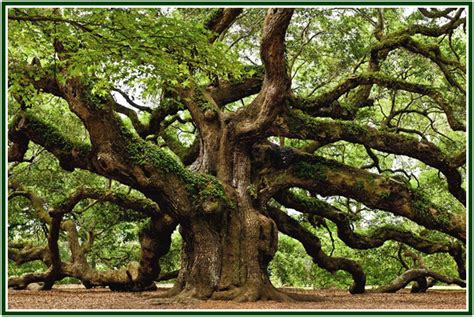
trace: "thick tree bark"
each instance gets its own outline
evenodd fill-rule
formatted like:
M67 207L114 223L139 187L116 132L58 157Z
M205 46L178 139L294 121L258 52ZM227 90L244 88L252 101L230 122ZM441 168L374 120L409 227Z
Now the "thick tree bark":
M278 292L270 283L267 267L276 250L277 236L277 229L273 221L254 208L244 209L239 202L238 206L219 215L212 215L196 218L186 222L181 222L181 233L183 237L182 264L176 285L169 295L189 296L202 299L211 297L215 299L234 299L238 301L254 301L260 299L289 300L287 296Z
M277 228L273 221L265 215L264 210L255 207L248 189L251 184L250 144L236 144L236 135L232 127L226 127L213 134L218 137L213 156L204 155L200 157L199 172L215 172L225 189L227 196L232 198L234 203L224 210L217 212L210 212L203 209L194 217L180 219L180 228L183 239L182 264L176 285L167 295L176 295L181 298L195 297L194 298L234 299L238 301L254 301L259 299L292 300L288 296L276 290L270 283L267 267L276 250L277 238ZM206 162L213 158L215 162Z
M200 132L201 141L200 154L193 166L193 171L215 175L223 186L226 196L234 202L223 210L218 210L204 206L195 216L179 218L184 243L183 248L182 267L176 284L170 295L201 298L232 299L240 301L254 301L260 299L290 300L289 297L277 291L270 283L267 267L276 250L277 238L277 229L275 224L265 213L264 208L255 205L249 191L252 181L251 157L252 143L272 122L288 95L290 80L286 72L284 37L293 11L288 9L268 9L263 31L261 53L265 68L265 75L260 93L248 108L231 116L218 110L218 102L212 99L212 94L204 93L202 98L192 92L193 99L210 104L210 110L203 111L197 102L188 102L187 106Z
M124 268L113 270L99 271L91 267L86 258L86 244L79 244L78 233L74 223L69 220L62 222L60 213L51 218L50 232L46 259L40 259L50 266L46 272L26 274L20 277L12 277L8 279L8 286L17 289L25 289L30 283L43 283L41 290L49 290L58 281L65 277L74 277L80 280L86 288L99 287L108 287L113 291L137 291L156 290L155 280L162 280L177 277L176 273L160 275L159 258L168 252L171 242L171 234L176 226L176 222L168 217L158 217L152 220L149 227L143 229L140 233L141 256L139 262L131 262ZM70 248L72 258L70 262L62 262L59 256L59 250L57 244L58 237L61 226L66 233ZM12 258L18 263L23 263L36 259L29 256L28 258L16 256Z

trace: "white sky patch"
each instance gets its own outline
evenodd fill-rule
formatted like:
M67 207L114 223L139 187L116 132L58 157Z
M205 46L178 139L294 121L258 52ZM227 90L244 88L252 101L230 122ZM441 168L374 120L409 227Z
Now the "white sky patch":
M418 8L414 7L406 7L408 8L404 8L403 13L404 14L402 14L404 18L408 17L409 16L418 10ZM441 9L440 7L439 9Z
M296 215L301 214L300 212L294 209L290 208L286 208L287 211L289 215Z

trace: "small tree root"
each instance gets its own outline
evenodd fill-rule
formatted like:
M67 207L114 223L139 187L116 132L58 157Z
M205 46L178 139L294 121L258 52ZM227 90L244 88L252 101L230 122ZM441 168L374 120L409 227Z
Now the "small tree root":
M272 300L280 302L294 302L295 300L293 297L277 289L271 285L266 285L258 287L253 285L249 286L237 287L232 289L217 291L212 294L211 299L218 300L231 300L239 302L252 302L260 300Z

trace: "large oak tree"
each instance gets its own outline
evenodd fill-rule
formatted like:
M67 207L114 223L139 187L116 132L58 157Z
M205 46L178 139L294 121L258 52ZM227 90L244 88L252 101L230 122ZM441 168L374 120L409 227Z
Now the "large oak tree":
M54 8L17 8L8 11L8 94L9 106L8 159L10 163L9 200L24 196L34 208L36 218L47 227L48 245L36 248L12 241L9 245L9 258L19 263L40 259L49 267L47 271L9 279L9 285L21 288L32 282L44 281L46 290L65 275L79 278L86 286L107 285L116 290L146 290L160 277L159 259L169 250L171 233L178 226L183 239L181 267L170 296L254 301L261 299L292 300L292 296L276 289L269 280L268 266L278 248L279 231L301 242L316 264L329 271L345 270L353 276L352 294L365 292L366 275L360 264L348 258L328 256L308 225L334 224L339 238L352 249L375 249L391 239L426 254L447 253L456 261L459 277L448 277L425 268L410 269L381 291L394 291L413 281L426 290L428 278L464 286L466 229L465 154L466 107L465 12L462 8L434 9L329 8L317 9L270 8L266 9ZM93 199L122 207L114 220L149 219L148 225L140 232L140 262L120 270L97 271L86 257L94 241L94 231L82 240L70 215L81 201ZM15 178L16 163L28 162L32 146L39 146L53 155L65 171L84 170L124 185L146 197L123 194L104 188L81 187L55 205ZM60 256L58 241L62 234L68 238L71 255L67 260ZM354 229L355 218L371 230L363 232ZM373 215L386 215L386 226L377 225ZM401 221L426 231L402 229ZM71 127L64 118L73 114ZM296 211L306 216L295 218Z

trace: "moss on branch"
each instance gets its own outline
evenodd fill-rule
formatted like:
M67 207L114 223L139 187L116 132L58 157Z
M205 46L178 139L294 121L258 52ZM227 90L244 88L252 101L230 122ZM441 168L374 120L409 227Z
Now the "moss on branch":
M152 144L142 140L135 138L135 142L130 142L127 147L127 152L133 163L141 166L150 165L157 171L161 171L164 177L172 175L178 177L183 184L190 195L194 204L202 207L204 203L208 207L210 202L220 202L227 205L230 204L223 187L218 180L214 176L206 174L192 172L172 157L169 153Z
M360 201L369 207L388 211L400 216L405 217L429 229L434 229L450 235L464 242L466 238L465 219L463 215L453 213L446 209L431 203L426 197L411 189L409 185L389 177L378 175L331 160L294 151L293 157L295 164L291 164L288 168L278 169L273 168L273 172L265 176L265 185L260 191L262 200L266 201L279 191L292 187L298 187L314 191L319 194L327 196L340 195Z
M22 132L27 138L43 147L57 157L62 167L66 170L73 170L76 166L85 169L90 169L89 158L91 151L91 145L84 143L80 143L72 140L59 131L59 129L44 121L36 115L28 112L21 112L15 119L12 128Z
M393 133L369 127L365 127L355 123L338 120L331 120L311 117L300 110L295 109L287 113L286 117L286 121L288 125L288 130L281 133L285 136L316 140L320 146L342 140L367 146L374 149L388 153L403 155L417 159L432 167L436 168L446 176L449 190L453 196L465 205L466 201L466 195L465 191L462 187L462 178L454 163L459 158L449 156L431 142L418 140L411 136Z

